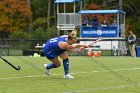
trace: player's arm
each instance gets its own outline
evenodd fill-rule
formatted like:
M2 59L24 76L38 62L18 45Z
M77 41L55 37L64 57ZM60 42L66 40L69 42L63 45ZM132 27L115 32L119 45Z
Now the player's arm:
M74 49L68 49L65 51L70 52L78 53L80 51L76 48Z
M87 44L73 44L71 45L65 46L69 49L79 48L82 47L86 47L86 48L90 46Z
M73 44L71 45L66 42L60 42L59 45L60 48L63 49L71 49L83 47L89 47L89 44L78 44L80 43L76 44Z
M89 47L98 42L102 40L102 38L101 38L97 39L97 40L92 42L88 44ZM79 52L83 51L85 48L88 48L86 47L80 47Z

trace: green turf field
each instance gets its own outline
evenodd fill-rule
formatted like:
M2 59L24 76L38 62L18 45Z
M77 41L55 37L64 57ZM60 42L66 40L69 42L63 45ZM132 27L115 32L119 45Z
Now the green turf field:
M105 57L93 58L78 56L70 57L70 70L71 74L76 78L72 79L64 79L63 76L63 65L59 68L51 70L51 76L47 76L44 74L43 65L45 63L51 63L44 57L37 57L9 56L11 57L5 56L4 58L8 59L10 62L16 65L16 66L19 65L23 68L19 71L17 71L12 68L1 60L0 61L0 93L140 93L140 58L122 57Z

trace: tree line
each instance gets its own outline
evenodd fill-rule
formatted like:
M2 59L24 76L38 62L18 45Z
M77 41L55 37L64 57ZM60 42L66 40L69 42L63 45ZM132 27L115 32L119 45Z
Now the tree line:
M55 0L0 0L0 23L0 38L3 39L16 38L14 37L21 38L26 38L45 39L50 37L51 36L52 37L57 34L56 23L56 7ZM123 0L123 9L126 13L126 35L128 35L129 30L133 30L137 36L138 37L140 37L139 31L140 29L140 25L139 27L140 21L140 15L139 17L140 11L139 12L140 7L139 5L140 1L138 0ZM102 8L103 10L103 7L101 7L103 3L103 0L83 0L83 8L86 9L93 9L98 8L96 9Z

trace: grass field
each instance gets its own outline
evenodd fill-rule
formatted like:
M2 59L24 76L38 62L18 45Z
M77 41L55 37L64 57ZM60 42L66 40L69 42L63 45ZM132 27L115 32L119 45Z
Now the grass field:
M51 76L46 76L44 73L43 64L46 63L51 63L44 57L38 57L8 56L3 57L7 59L16 66L19 65L23 68L21 70L17 71L12 68L1 60L0 61L0 93L140 93L140 58L122 57L108 57L92 58L80 56L75 57L77 56L70 57L70 70L71 74L76 78L72 79L64 79L63 76L63 65L59 68L51 70Z

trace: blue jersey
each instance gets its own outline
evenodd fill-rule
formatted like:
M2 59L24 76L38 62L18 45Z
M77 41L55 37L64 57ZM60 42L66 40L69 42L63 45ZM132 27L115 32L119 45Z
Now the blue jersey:
M53 59L58 56L62 53L66 51L66 49L61 49L58 44L60 44L58 43L62 41L63 42L67 42L67 38L65 37L54 37L56 38L52 38L47 41L43 49L44 53L45 56L49 59Z
M136 37L133 33L132 35L129 35L128 40L131 40L131 42L129 42L129 45L132 45L136 43L135 40L136 42Z

